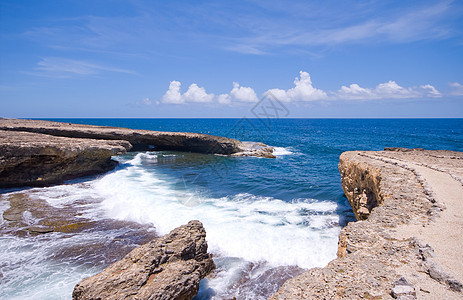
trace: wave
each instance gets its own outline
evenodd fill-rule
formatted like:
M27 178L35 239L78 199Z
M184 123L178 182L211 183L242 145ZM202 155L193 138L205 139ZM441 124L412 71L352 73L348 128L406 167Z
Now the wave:
M279 156L292 155L296 153L291 150L293 150L292 147L273 147L274 149L273 153L275 156Z
M107 175L93 183L92 188L103 200L101 205L107 217L122 220L133 221L143 224L152 224L160 234L165 234L174 228L194 219L200 220L206 228L208 244L211 250L223 256L238 257L250 261L265 261L275 266L288 265L296 265L304 268L324 266L334 257L337 249L337 237L340 229L338 216L335 212L337 204L333 202L320 202L307 199L291 203L269 197L264 197L243 193L220 198L209 198L206 192L199 192L193 188L185 188L180 181L170 181L166 178L162 179L153 169L148 170L138 165L138 161L145 156L138 154L132 161L133 166Z

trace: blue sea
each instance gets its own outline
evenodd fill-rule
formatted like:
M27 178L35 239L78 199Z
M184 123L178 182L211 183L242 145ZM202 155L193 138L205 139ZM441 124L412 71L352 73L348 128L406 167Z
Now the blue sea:
M27 193L31 198L43 200L55 208L72 207L77 210L80 217L99 222L119 222L126 225L96 227L82 232L45 234L40 236L3 233L0 238L0 299L70 299L73 286L84 277L95 274L141 242L136 236L161 235L193 219L199 220L205 225L209 250L213 254L218 270L202 281L197 299L266 299L287 279L310 267L323 267L336 256L338 234L343 226L355 219L341 188L340 177L337 167L340 153L351 150L381 150L385 147L403 147L463 151L463 119L243 119L53 119L54 121L164 131L195 132L234 138L244 141L258 141L274 147L277 158L235 157L168 151L133 152L115 157L121 164L113 171L102 175L71 181L65 185L3 192L0 199L0 213L9 208L7 198L17 193ZM88 250L85 255L62 250L80 248L97 242L107 246L94 251ZM111 252L116 241L126 246L125 250L115 254ZM0 217L2 227L7 222Z

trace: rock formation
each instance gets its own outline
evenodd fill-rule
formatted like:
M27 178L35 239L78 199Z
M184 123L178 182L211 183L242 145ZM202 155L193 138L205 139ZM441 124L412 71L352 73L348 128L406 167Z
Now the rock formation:
M86 125L35 120L0 119L0 130L32 132L64 137L97 139L112 140L126 140L133 146L133 150L137 151L156 150L171 150L215 154L229 155L240 152L249 153L244 155L255 156L260 153L251 153L245 144L237 140L223 137L194 133L172 132L164 132L144 130L136 130L124 128ZM269 151L274 151L270 147Z
M192 299L198 291L200 280L215 268L211 255L207 253L206 233L200 221L191 221L187 224L175 229L168 234L152 241L133 250L122 259L112 264L99 274L85 279L75 286L72 296L74 300L97 299Z
M428 151L420 149L409 149L391 148L384 151L364 151L346 152L341 155L339 167L344 191L359 221L349 223L340 233L337 258L329 263L325 268L314 268L285 282L271 299L446 299L463 299L463 265L459 258L463 253L463 153L447 151Z
M117 163L111 160L111 156L124 153L132 147L128 142L115 140L111 141L105 140L83 139L66 138L34 133L4 131L0 129L0 187L24 186L29 185L42 186L54 183L60 183L68 179L104 172L113 169Z
M273 148L260 143L243 143L237 140L221 137L194 133L164 132L75 124L35 120L0 119L0 187L39 186L61 183L65 180L82 176L100 173L110 170L116 166L117 162L111 160L111 156L124 153L130 150L138 151L153 150L171 150L239 156L254 156L270 158L274 158Z

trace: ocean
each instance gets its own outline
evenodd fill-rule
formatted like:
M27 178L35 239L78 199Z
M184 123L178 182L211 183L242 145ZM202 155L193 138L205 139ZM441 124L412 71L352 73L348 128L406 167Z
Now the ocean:
M337 168L339 156L342 152L352 150L381 150L385 147L403 147L463 151L463 119L241 119L51 119L56 121L163 131L195 132L235 138L244 141L258 141L275 147L276 158L235 157L168 151L133 152L115 157L120 163L116 169L106 174L70 181L66 184L49 187L12 190L0 190L0 299L70 299L74 285L83 278L95 274L136 246L194 219L200 220L205 225L209 250L214 256L217 270L201 282L197 299L267 299L286 280L312 267L322 267L336 257L338 235L342 227L355 219L341 188L340 176ZM72 219L73 226L61 231L39 235L29 234L23 227L33 225L50 215L67 224L62 218ZM23 213L22 225L12 225L2 215L13 204L30 206Z

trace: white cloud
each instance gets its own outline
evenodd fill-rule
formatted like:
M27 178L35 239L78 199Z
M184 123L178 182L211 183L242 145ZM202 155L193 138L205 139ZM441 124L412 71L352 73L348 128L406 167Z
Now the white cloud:
M450 86L453 87L453 92L452 90L451 95L462 96L463 94L463 84L461 84L457 82L452 82L454 83L449 83Z
M295 87L288 90L276 89L271 89L266 92L273 94L278 100L286 102L293 101L313 101L327 99L328 97L327 93L322 90L313 87L311 79L309 73L300 71L300 78L296 77L294 81Z
M309 73L300 70L299 76L294 79L294 87L286 90L276 88L268 90L265 94L270 93L280 101L285 102L304 102L325 100L329 101L342 100L367 100L390 99L425 98L438 98L444 96L435 87L429 84L411 87L402 87L395 81L391 80L387 82L378 84L375 88L365 88L355 83L348 86L342 86L338 91L325 91L314 87ZM169 88L162 97L160 102L170 104L199 103L215 103L224 105L228 105L238 103L253 103L258 101L259 99L253 88L240 86L238 82L233 82L233 89L228 93L216 95L207 93L204 87L199 87L196 83L191 84L186 92L182 94L181 89L181 83L175 80L170 82ZM454 89L453 95L463 95L463 85L459 83L449 83ZM147 98L143 100L144 104L149 105L153 102Z
M165 103L176 104L181 104L185 102L180 92L181 83L178 81L173 80L175 81L171 81L169 87L168 91L164 94L161 100Z
M358 84L351 84L349 87L343 86L338 91L334 93L336 99L347 100L367 100L382 99L405 98L434 97L442 97L441 93L434 87L428 84L417 87L405 88L399 85L394 81L388 81L388 82L379 84L373 89L360 87Z
M213 100L214 96L213 94L207 94L204 88L202 87L198 87L198 85L194 83L193 83L183 95L184 98L186 102L198 102L205 103L210 102Z
M235 82L233 82L233 88L230 93L230 96L234 99L238 101L245 102L256 102L259 100L255 92L252 88L248 87L240 87L239 83Z
M231 99L230 95L226 94L220 94L217 98L218 102L221 104L229 104L231 103Z
M199 87L196 83L191 84L186 92L182 94L181 91L181 83L175 80L170 82L169 88L163 96L161 100L163 103L176 104L182 104L188 102L206 103L211 102L214 98L214 94L208 94L203 87Z

